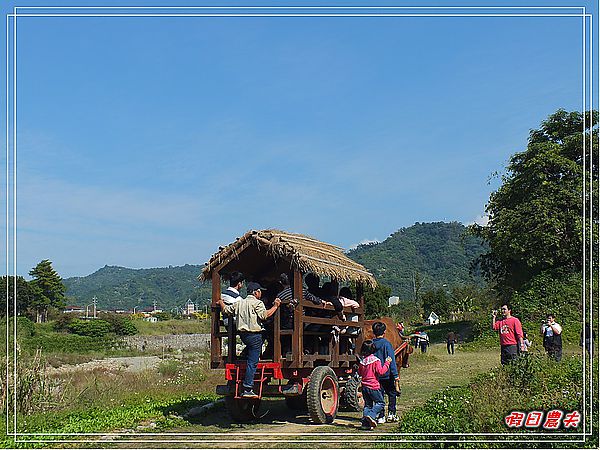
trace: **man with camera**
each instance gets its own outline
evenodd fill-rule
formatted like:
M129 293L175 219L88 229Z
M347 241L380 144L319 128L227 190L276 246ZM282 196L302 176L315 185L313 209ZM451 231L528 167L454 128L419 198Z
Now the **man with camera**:
M553 358L558 362L562 359L562 328L559 324L555 322L555 318L552 314L548 314L546 320L541 327L541 333L543 337L543 344L544 348L547 352L548 356Z
M502 319L496 321L497 313L496 309L492 313L492 326L493 330L498 331L500 340L501 350L501 364L504 365L515 359L519 355L519 350L524 352L523 333L521 323L519 319L511 315L511 308L506 304L501 306Z

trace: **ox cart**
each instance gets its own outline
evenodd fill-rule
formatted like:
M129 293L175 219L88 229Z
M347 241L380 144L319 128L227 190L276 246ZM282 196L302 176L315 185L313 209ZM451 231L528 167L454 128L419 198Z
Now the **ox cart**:
M247 233L213 255L203 270L200 279L212 281L211 332L211 369L225 369L226 384L217 386L217 394L224 396L228 410L235 421L246 421L258 416L261 399L265 397L284 397L287 405L290 409L307 410L313 423L329 423L334 420L341 404L347 408L359 410L363 405L360 390L360 382L353 370L356 360L354 349L359 348L365 338L364 287L373 288L377 285L374 277L361 265L349 259L340 248L306 236L274 230L253 231ZM287 273L292 285L293 300L283 301L267 329L270 350L264 352L258 364L254 380L254 388L259 398L248 399L241 396L246 364L243 356L237 347L236 331L231 319L225 326L218 303L226 276L235 271L243 272L247 281L256 281L269 288L266 303L273 300L277 293L276 281L281 273ZM355 289L358 308L344 308L344 317L335 313L333 306L317 305L303 298L303 276L309 272L337 283L351 283ZM399 365L411 350L407 342L395 347ZM291 327L282 328L282 309L291 317ZM338 333L345 329L354 329L353 333Z

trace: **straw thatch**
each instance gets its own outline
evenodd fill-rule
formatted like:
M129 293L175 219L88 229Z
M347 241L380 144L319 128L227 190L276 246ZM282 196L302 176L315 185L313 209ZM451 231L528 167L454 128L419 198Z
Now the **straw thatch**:
M325 276L342 281L357 281L374 288L377 284L374 277L360 264L352 260L345 255L342 248L322 242L308 236L276 230L251 230L226 247L220 247L218 252L213 255L203 270L200 279L207 280L211 278L213 270L223 262L229 260L238 259L245 249L251 246L256 246L264 253L275 258L289 261L292 267L304 273L312 272L320 276Z

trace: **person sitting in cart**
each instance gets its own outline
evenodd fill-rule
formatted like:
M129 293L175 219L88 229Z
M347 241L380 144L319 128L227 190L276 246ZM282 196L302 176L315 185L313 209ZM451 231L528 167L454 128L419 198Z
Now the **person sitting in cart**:
M285 329L293 329L293 318L294 308L297 303L293 297L293 290L289 281L289 277L286 273L282 273L279 278L279 281L284 288L276 295L282 301L291 301L282 312L281 328ZM303 287L303 299L307 300L316 305L322 305L324 300L310 293L307 289Z
M332 304L339 317L343 320L343 306L338 297L337 284L330 282L324 284L323 287L319 287L320 279L315 273L308 273L305 277L305 281L309 292L314 295Z
M262 327L259 321L264 321L275 313L281 302L280 298L275 298L273 306L267 310L264 304L261 300L263 288L259 283L253 282L247 283L247 297L238 301L231 305L226 305L222 299L217 300L223 313L234 317L241 340L246 345L247 353L247 362L245 374L243 382L243 392L241 396L247 398L258 398L258 395L254 393L253 389L254 383L254 377L262 348L263 342Z

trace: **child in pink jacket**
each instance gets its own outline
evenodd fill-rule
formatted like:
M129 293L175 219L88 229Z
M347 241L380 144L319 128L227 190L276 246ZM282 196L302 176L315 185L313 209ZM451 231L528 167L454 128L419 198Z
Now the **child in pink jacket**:
M372 340L367 340L363 342L360 353L358 372L362 379L362 392L365 405L363 412L362 424L361 428L371 430L377 426L377 418L384 410L385 404L378 377L384 374L388 371L391 361L390 357L386 358L384 365L374 354L376 350Z

